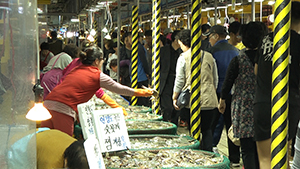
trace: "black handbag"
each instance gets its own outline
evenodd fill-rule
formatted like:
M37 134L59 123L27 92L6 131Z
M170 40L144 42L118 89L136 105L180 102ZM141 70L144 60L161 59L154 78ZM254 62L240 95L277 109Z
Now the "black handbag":
M177 101L176 105L181 109L184 107L188 106L190 102L190 94L191 96L190 91L189 89L186 89L182 91L181 92L179 95L177 99Z

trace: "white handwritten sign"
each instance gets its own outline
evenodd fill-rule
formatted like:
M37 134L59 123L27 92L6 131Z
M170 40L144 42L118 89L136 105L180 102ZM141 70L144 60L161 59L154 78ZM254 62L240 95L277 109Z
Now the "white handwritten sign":
M80 104L77 106L79 115L79 118L81 126L83 132L83 136L86 141L90 136L92 136L96 137L95 132L94 126L92 118L92 115L95 110L95 104L92 102L91 101L84 103Z
M97 110L92 114L95 127L96 131L96 135L99 141L101 150L103 152L107 152L123 150L129 148L130 148L130 143L128 135L127 129L124 118L123 112L121 108L116 108L112 109Z
M105 165L103 159L98 140L94 137L90 136L84 143L84 146L87 157L88 163L89 164L89 168L94 169L105 169Z

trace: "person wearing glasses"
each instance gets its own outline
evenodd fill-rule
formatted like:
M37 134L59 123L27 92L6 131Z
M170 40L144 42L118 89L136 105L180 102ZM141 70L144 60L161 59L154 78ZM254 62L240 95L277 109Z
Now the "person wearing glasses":
M218 79L217 95L219 100L223 83L225 79L227 69L232 59L239 54L239 53L238 49L233 46L234 45L229 44L227 40L225 39L228 34L227 29L224 27L220 25L215 25L210 29L209 34L209 41L212 47L208 50L213 56L216 61L217 65L219 81ZM232 167L237 167L239 166L240 156L239 147L237 146L228 138L228 139L229 159L231 163ZM227 133L232 124L231 117L231 112L230 108L231 100L231 93L228 93L228 95L226 101L226 109L223 114L226 128ZM213 126L216 126L220 118L216 118L216 120Z

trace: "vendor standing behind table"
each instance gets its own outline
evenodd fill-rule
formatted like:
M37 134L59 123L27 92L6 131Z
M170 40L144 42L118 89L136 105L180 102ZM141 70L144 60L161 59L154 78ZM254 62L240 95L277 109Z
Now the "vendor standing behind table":
M32 166L31 164L27 164L33 159L36 158L36 165L37 169L56 169L60 168L77 169L89 169L88 163L85 151L82 143L78 141L72 137L58 130L51 130L48 128L40 128L36 131L35 129L12 137L10 140L11 145L8 151L8 167L11 169L26 169ZM36 153L30 150L30 148L36 146ZM36 137L34 136L36 133Z
M150 89L135 89L124 86L116 82L108 76L100 71L103 63L103 54L100 48L96 46L93 46L86 49L86 51L80 54L83 59L82 61L83 65L79 66L74 69L69 73L61 84L55 87L51 93L47 96L44 102L44 106L49 110L52 116L52 119L42 122L41 125L43 127L48 127L52 129L57 129L63 131L71 136L73 134L74 126L74 120L77 119L78 114L77 105L86 102L92 98L92 97L99 88L102 87L113 92L129 96L148 97L153 95L154 90Z
M121 106L112 99L109 95L105 94L105 93L102 88L98 88L100 89L95 93L96 97L100 98L102 100L108 105L112 108L122 108L124 116L125 115L127 115L127 113L124 107ZM84 58L75 58L62 72L62 76L60 80L60 81L59 85L71 71L75 68L82 65L82 60L84 60ZM80 44L82 44L82 48L81 46L82 52L85 52L86 49L96 44L92 43L88 42L90 41L84 41Z

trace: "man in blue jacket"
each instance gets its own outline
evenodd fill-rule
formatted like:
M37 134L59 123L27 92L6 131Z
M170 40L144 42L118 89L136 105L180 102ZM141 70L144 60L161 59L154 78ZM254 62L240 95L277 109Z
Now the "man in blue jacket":
M217 94L219 100L220 96L220 95L223 83L225 79L227 69L231 60L240 53L239 52L235 47L228 43L229 42L225 39L228 33L226 28L220 25L216 25L212 27L211 26L209 33L209 41L212 47L208 50L213 56L216 61L217 66L218 70L218 74L219 80L217 90ZM229 159L231 163L232 167L237 167L239 166L240 156L239 147L233 144L231 140L227 138L229 154ZM226 101L226 109L223 116L224 116L224 120L227 132L231 125L231 95L229 92ZM214 126L216 126L217 125L219 117L218 119L217 117ZM212 145L215 146L217 145Z

